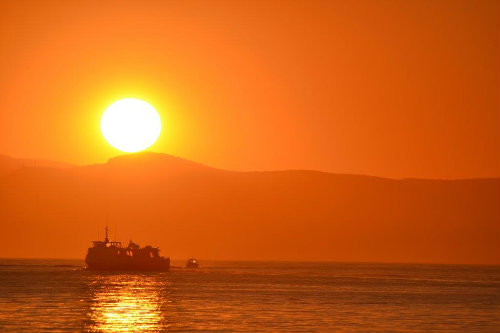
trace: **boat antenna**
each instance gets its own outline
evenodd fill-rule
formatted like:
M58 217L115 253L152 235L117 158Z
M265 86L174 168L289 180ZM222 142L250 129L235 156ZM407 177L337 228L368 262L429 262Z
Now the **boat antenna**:
M109 243L108 234L108 227L106 224L105 231L105 243Z

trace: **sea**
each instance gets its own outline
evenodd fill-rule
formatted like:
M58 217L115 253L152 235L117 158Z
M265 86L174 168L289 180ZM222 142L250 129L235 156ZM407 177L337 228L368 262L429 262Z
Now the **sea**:
M94 272L83 269L84 263L79 260L0 259L0 332L335 332L500 332L500 266L417 264L331 263L321 262L259 262L201 261L200 269L185 269L182 262L175 263L169 272L148 273L132 272Z

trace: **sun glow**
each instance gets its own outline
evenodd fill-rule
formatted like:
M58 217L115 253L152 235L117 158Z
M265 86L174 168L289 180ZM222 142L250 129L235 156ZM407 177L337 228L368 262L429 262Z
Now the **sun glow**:
M124 152L137 152L145 149L155 143L159 136L161 131L161 120L158 113L153 106L146 102L135 98L126 98L118 101L110 105L105 111L101 119L101 131L107 142L112 146Z

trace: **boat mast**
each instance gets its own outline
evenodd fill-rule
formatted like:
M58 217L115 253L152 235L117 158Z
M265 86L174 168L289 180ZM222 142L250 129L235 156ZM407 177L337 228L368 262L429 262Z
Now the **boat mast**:
M108 226L106 226L105 229L105 243L109 243L108 234Z

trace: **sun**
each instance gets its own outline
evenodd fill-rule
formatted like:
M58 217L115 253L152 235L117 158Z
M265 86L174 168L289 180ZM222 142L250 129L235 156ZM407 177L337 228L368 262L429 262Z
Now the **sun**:
M104 137L110 145L124 152L137 152L145 149L155 143L159 136L161 131L161 120L159 115L153 106L146 102L135 98L125 98L117 101L107 107L102 116L101 121L101 130Z

